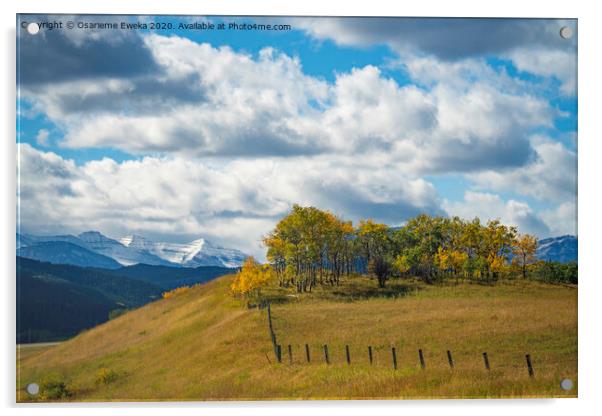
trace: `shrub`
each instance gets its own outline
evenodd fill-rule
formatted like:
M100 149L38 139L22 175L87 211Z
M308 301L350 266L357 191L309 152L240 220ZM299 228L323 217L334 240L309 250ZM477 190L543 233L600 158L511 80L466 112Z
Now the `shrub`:
M188 286L182 286L184 287L179 287L170 291L166 292L163 293L162 296L164 299L168 299L177 296L187 293L190 289L190 287Z
M380 288L384 288L386 282L391 274L393 269L391 264L387 258L381 257L374 257L369 261L368 266L368 272L376 276Z
M98 372L96 380L96 384L102 384L106 385L111 383L115 381L118 377L118 374L113 370L106 368L102 367Z
M53 400L58 400L72 396L72 392L68 389L66 384L63 380L58 377L51 377L44 380L40 383L40 388L39 395L40 399L44 401Z

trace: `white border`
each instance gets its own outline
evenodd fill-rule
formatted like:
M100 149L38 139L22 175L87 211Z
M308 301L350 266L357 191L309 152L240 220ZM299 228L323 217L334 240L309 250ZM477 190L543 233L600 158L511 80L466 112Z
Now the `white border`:
M602 22L592 2L563 1L529 2L522 0L503 0L495 2L464 0L443 1L425 0L395 3L384 0L371 0L357 4L347 1L336 2L321 0L284 1L272 0L259 1L241 0L232 1L138 0L107 0L92 2L69 0L44 1L40 0L6 0L0 3L2 27L1 79L4 93L0 102L3 125L1 181L3 190L1 222L0 263L4 272L0 278L3 283L1 355L4 369L0 383L1 403L10 413L40 411L47 415L116 413L125 411L149 415L163 415L173 407L183 414L214 413L271 415L343 412L347 415L364 414L373 408L380 413L418 412L422 414L469 415L507 415L511 413L541 412L547 415L590 414L602 408L600 386L602 349L599 323L602 288L599 264L596 260L602 236L599 182L602 177L600 157L601 81L600 48ZM264 15L368 15L510 17L567 17L579 19L579 195L579 259L580 277L579 300L579 399L545 400L471 400L383 402L289 402L255 403L115 404L36 406L15 406L14 320L15 220L15 18L16 12L44 13L199 14Z

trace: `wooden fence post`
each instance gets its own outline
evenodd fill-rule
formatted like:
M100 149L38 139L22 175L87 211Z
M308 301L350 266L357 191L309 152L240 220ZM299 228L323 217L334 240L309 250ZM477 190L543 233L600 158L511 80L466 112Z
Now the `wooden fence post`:
M276 355L276 360L279 361L277 347L277 342L275 333L273 329L270 303L268 303L267 306L267 312L269 328L270 335L273 346L275 357Z
M534 371L532 365L530 354L526 354L525 356L527 364L529 376L532 377L534 376Z
M419 356L420 364L422 369L425 369L425 362L422 349L419 349Z
M293 359L292 352L292 347L289 343L288 347L289 363L290 364L292 364Z
M490 366L488 357L487 352L483 352L483 356L485 367L488 371L490 370Z
M448 362L450 366L450 368L454 369L454 364L451 351L449 350L447 350L447 354Z
M372 365L373 363L373 359L372 346L368 346L368 351L370 364Z
M397 360L396 351L395 347L392 347L392 352L393 366L396 371L397 368Z
M325 344L323 347L324 351L324 355L326 363L328 364L330 363L329 358L328 350L328 346Z
M305 349L307 362L309 363L310 361L310 354L309 345L307 344L305 344Z
M282 361L281 349L281 345L279 344L278 343L276 350L276 357L278 362L281 363Z
M345 347L346 353L346 357L347 363L348 365L352 364L350 362L350 352L349 347L347 344Z

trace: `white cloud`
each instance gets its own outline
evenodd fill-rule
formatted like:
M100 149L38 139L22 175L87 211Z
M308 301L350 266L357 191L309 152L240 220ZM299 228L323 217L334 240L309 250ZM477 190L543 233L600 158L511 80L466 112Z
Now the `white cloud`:
M526 202L510 199L505 201L499 195L486 192L466 191L462 201L454 201L444 200L442 206L449 215L456 216L469 220L478 217L483 221L497 219L505 224L517 226L520 233L530 233L542 238L568 234L577 236L577 219L576 202L571 201L560 203L556 207L535 212Z
M554 49L575 49L576 43L577 23L576 19L525 19L451 18L396 18L363 17L359 18L302 18L297 20L296 27L306 31L311 36L320 40L329 39L340 45L366 47L383 43L401 55L408 53L434 55L441 59L450 60L497 54L527 46ZM560 27L569 26L575 34L571 40L562 39L559 35Z
M36 141L38 145L46 147L48 144L49 131L46 129L40 129L37 134L36 137Z
M495 68L489 65L486 59L482 57L474 58L468 58L451 61L442 60L433 55L413 55L407 54L388 64L393 69L405 71L414 82L430 87L438 85L446 85L460 92L467 92L474 84L487 85L505 94L514 95L535 95L540 92L540 86L511 76L504 66Z
M569 96L576 94L577 84L577 56L573 51L548 49L521 48L511 51L508 55L518 70L529 72L533 74L545 77L554 77L561 82L560 90L562 94Z
M576 95L577 57L577 22L573 19L470 19L404 18L390 19L368 18L346 19L332 18L314 19L300 19L298 26L317 39L331 39L340 45L366 47L377 44L386 44L401 57L416 56L430 56L435 61L442 61L466 67L465 61L478 57L500 56L511 60L517 69L545 77L554 77L561 81L560 92L565 95ZM561 38L559 34L560 27L569 26L575 35L569 40ZM447 74L441 73L440 77L445 78Z
M89 229L97 229L115 237L131 233L188 237L202 235L225 245L238 248L259 256L264 254L259 241L290 208L294 202L332 210L349 219L370 217L391 223L398 223L421 212L440 213L438 196L433 186L424 179L408 177L396 170L364 168L346 159L314 158L239 159L220 164L177 157L150 157L119 163L107 158L78 166L51 152L41 152L26 144L20 144L19 170L20 174L20 223L32 232L79 232Z
M333 84L304 74L299 60L269 48L263 49L257 58L224 47L218 48L174 36L149 35L144 41L162 72L150 78L104 78L47 84L32 90L25 88L23 95L65 130L65 138L59 144L73 148L112 147L136 154L163 152L192 156L248 156L259 157L328 154L332 155L353 154L383 164L393 164L410 172L470 171L501 166L523 165L530 154L527 138L531 128L551 126L556 111L545 101L523 92L506 77L503 82L483 61L474 61L465 69L432 60L408 59L407 64L416 78L431 84L429 90L410 85L400 86L392 79L384 77L378 68L370 65L339 74ZM438 81L433 81L442 73L450 73ZM482 74L475 82L474 73Z
M147 35L139 43L154 66L149 74L141 67L132 75L123 68L99 76L91 68L88 76L23 86L21 95L66 134L57 145L74 148L117 148L136 155L163 155L118 163L108 158L79 166L52 153L41 152L21 144L21 223L40 233L95 228L114 236L131 232L186 236L201 235L260 256L259 240L295 202L335 211L350 219L372 217L393 225L421 212L443 213L435 186L420 176L430 173L465 172L483 190L508 190L561 204L554 210L537 213L527 204L486 192L467 192L462 202L444 201L443 208L449 213L467 217L498 218L541 236L572 227L568 213L575 194L573 175L576 155L552 140L530 138L534 128L551 127L558 114L532 85L490 67L483 58L465 58L453 61L422 55L405 54L398 61L417 85L400 85L372 65L337 74L333 83L305 74L299 59L266 47L256 56L172 36Z
M553 209L542 211L541 216L550 228L550 235L556 236L569 234L570 235L578 235L577 222L577 207L576 202L570 201L562 203Z
M166 151L203 154L277 154L313 152L322 145L319 137L300 136L294 128L298 119L317 113L311 103L319 104L327 95L327 86L324 82L304 75L298 60L268 49L262 50L257 60L226 47L214 48L207 44L198 44L183 38L148 35L144 43L163 72L150 78L122 79L106 78L49 84L31 91L25 89L24 96L34 102L38 110L45 113L67 131L62 145L70 147L117 147L131 152ZM162 85L169 85L169 90Z
M332 90L330 105L314 122L313 129L316 133L322 131L338 152L349 153L386 151L398 156L397 146L406 151L415 152L414 146L436 127L437 106L432 96L412 85L400 87L394 80L382 77L379 69L373 66L367 66L360 69L355 68L349 73L338 75Z
M542 237L551 236L550 227L527 203L519 201L513 200L504 201L499 195L481 192L467 191L466 190L463 201L450 202L446 200L443 204L444 209L451 215L460 217L469 220L478 217L483 221L498 219L504 224L517 226L520 233L530 233Z
M542 136L533 136L531 140L531 146L535 151L535 156L531 162L519 168L507 170L491 170L470 175L469 178L482 188L500 191L512 191L520 194L534 197L538 199L556 202L571 201L576 199L577 181L577 156L575 152L568 149L561 143Z

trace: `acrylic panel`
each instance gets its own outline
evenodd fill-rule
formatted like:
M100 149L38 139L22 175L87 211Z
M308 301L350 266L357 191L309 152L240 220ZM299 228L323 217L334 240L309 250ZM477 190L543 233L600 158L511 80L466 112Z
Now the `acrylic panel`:
M18 14L17 19L17 327L17 402L490 398L577 397L577 19L226 16L45 15Z

